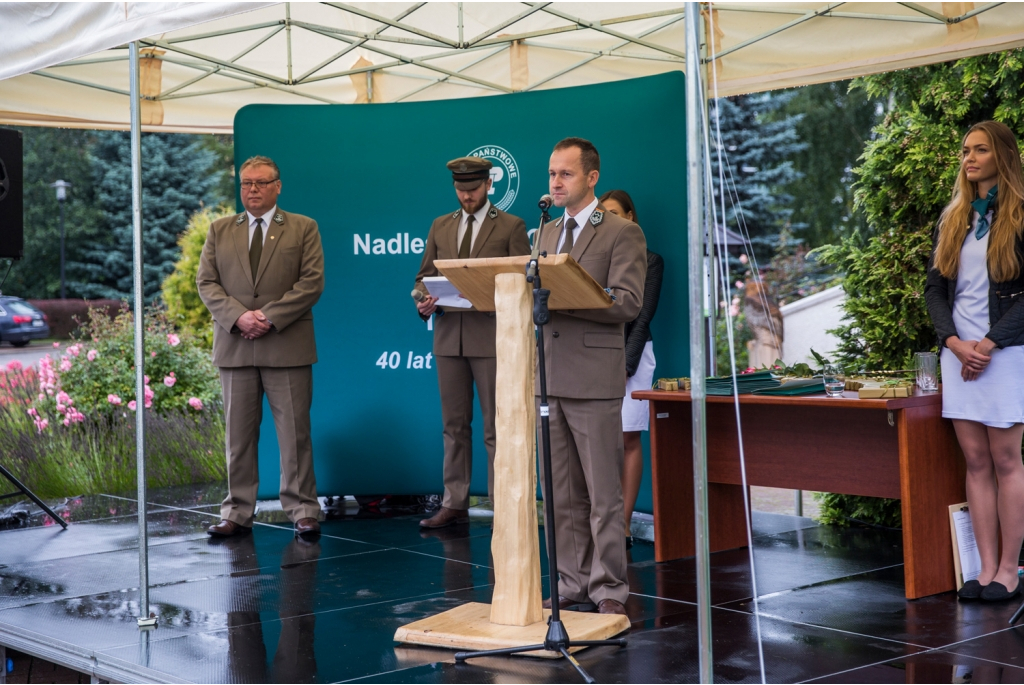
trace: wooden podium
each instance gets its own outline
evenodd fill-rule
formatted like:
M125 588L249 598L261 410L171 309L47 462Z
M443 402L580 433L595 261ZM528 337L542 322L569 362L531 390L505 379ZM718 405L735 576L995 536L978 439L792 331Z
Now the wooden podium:
M486 650L544 643L550 611L542 609L536 489L536 416L534 386L536 336L534 332L532 290L524 275L529 256L434 261L437 268L480 311L496 311L496 448L494 464L494 530L492 548L495 582L491 605L473 602L399 628L393 639L398 642L470 650ZM545 287L551 290L549 309L597 309L610 307L613 299L566 253L538 260ZM562 611L561 619L573 640L600 640L629 629L626 616ZM545 650L528 653L532 656L559 658L560 653ZM550 590L557 597L557 587Z

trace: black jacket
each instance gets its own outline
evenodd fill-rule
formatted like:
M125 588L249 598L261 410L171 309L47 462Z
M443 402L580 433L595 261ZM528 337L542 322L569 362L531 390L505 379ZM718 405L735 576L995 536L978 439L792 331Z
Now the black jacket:
M628 377L632 377L636 372L647 341L653 340L650 331L650 324L657 308L662 284L664 265L663 257L649 250L647 250L647 272L644 285L643 303L640 312L635 320L626 324L625 329L625 342L626 372Z
M1015 247L1018 261L1022 266L1020 275L1015 280L1004 282L995 282L989 277L989 330L986 336L999 348L1024 345L1024 272L1024 235L1017 239ZM924 294L930 316L937 333L940 345L944 346L948 338L958 334L952 316L952 312L957 283L956 279L947 279L934 267L935 251L934 247L929 261ZM937 228L932 243L937 246Z

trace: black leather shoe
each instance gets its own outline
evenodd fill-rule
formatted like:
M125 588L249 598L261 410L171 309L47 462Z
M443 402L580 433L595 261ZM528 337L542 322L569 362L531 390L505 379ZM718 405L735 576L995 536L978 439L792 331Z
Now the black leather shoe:
M982 586L979 581L973 579L967 581L960 589L957 593L958 599L961 601L975 601L981 598L982 592L986 586Z
M1009 600L1017 596L1021 593L1021 582L1018 578L1018 583L1013 591L1008 591L1004 585L995 581L984 587L980 594L980 599L987 602L1001 602Z

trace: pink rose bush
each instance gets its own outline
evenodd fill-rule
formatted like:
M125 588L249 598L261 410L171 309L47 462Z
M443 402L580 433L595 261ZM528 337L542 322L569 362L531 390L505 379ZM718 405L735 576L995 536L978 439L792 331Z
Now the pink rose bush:
M33 489L44 497L65 497L69 492L90 493L125 491L135 486L135 435L138 412L146 412L147 454L150 482L157 487L223 479L224 428L219 379L208 349L193 334L176 331L167 316L159 310L148 310L145 321L144 384L136 391L133 321L127 310L113 320L105 307L81 324L79 337L48 350L50 354L32 366L0 362L0 455L33 484Z
M209 352L190 336L177 334L162 313L154 310L147 314L145 377L142 401L136 398L133 329L130 311L126 311L113 321L92 319L83 329L83 338L67 346L59 356L46 355L39 363L37 372L33 372L30 383L35 385L35 399L30 401L30 416L37 432L42 433L56 426L70 427L88 421L122 419L139 407L162 414L181 412L193 414L219 407L220 390L217 370L212 364ZM3 397L3 379L0 377L0 397ZM3 373L21 373L18 368ZM151 378L161 380L151 385Z

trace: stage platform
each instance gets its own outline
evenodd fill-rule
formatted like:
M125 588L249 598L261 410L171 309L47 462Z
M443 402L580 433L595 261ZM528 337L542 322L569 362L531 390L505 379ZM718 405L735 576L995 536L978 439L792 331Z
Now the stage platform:
M578 676L567 663L521 657L454 664L450 650L399 646L391 640L397 627L471 601L490 601L490 520L482 512L467 525L427 532L417 528L418 511L398 508L335 510L317 543L297 541L280 511L264 511L252 535L216 543L204 531L216 518L223 485L152 491L150 567L152 611L159 617L159 628L141 633L136 625L138 573L135 504L130 498L103 494L72 500L64 510L71 524L66 532L26 510L19 527L0 530L0 644L67 666L103 680L163 682L364 682L465 683L487 682L578 683ZM901 537L897 530L821 527L802 517L755 513L754 526L763 640L768 682L1024 682L1024 629L1006 625L1017 605L958 604L952 592L912 601L904 600ZM587 649L576 656L599 682L694 682L698 679L693 559L655 564L652 545L638 542L631 551L628 647ZM758 682L759 674L746 549L711 555L715 682Z

